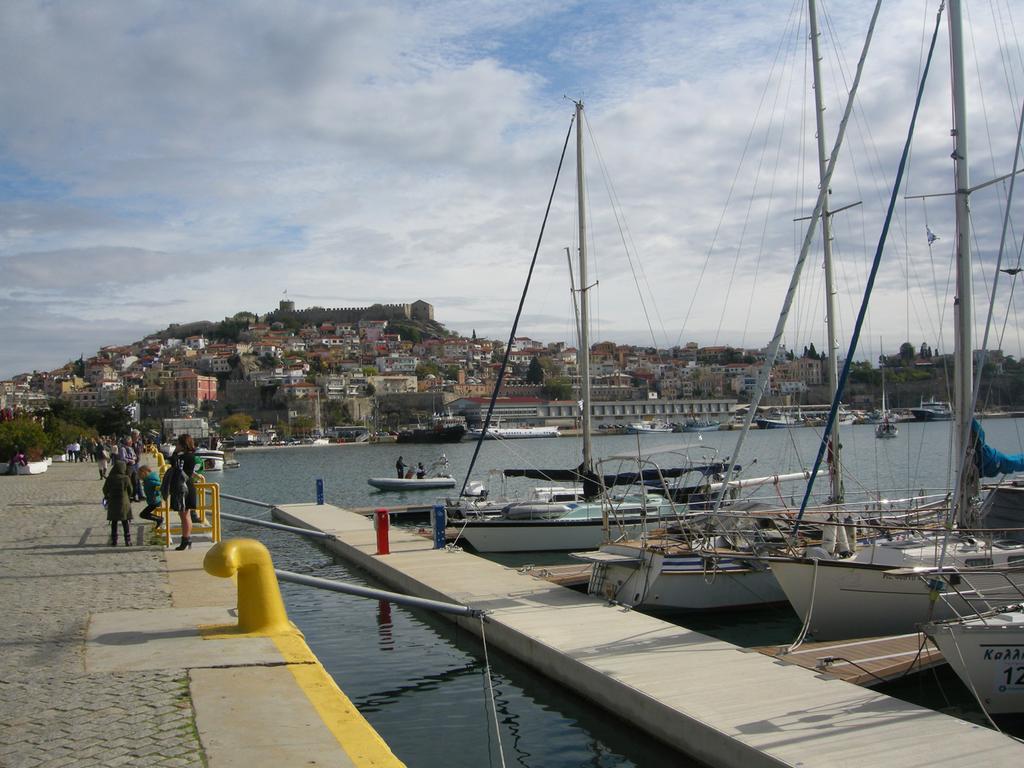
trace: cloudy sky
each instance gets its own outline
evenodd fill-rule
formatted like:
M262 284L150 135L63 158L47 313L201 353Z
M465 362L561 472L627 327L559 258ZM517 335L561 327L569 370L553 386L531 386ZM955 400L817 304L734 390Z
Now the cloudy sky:
M595 339L663 345L691 341L761 346L771 335L799 246L817 188L806 13L802 2L373 1L104 2L7 0L0 9L0 376L52 368L106 344L126 343L173 322L222 319L241 310L267 312L286 296L300 306L349 306L426 299L449 329L506 338L523 287L572 113L571 98L584 99ZM832 188L832 207L863 203L834 217L842 344L846 344L882 221L938 1L907 0L884 7ZM901 199L866 331L868 353L909 340L951 350L950 248L953 237L949 198ZM1010 172L1022 94L1021 9L1011 0L969 3L967 48L973 183ZM544 340L572 339L573 315L565 250L576 251L574 157L563 168L519 332ZM947 28L944 19L904 193L946 193L951 183ZM867 29L869 1L820 2L827 144L831 147ZM979 250L978 308L986 309L1006 185L977 192L972 203ZM824 343L821 258L812 254L785 341L792 346ZM1009 278L999 286L996 347L1021 355ZM1016 264L1020 222L1006 254ZM929 250L925 226L939 237Z

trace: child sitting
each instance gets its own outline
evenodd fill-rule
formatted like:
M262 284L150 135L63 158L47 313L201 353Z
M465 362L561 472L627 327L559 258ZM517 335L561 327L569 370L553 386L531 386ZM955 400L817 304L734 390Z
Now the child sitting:
M153 512L162 505L161 486L161 478L147 465L140 465L138 469L138 475L142 484L147 505L140 514L140 518L153 521L157 529L163 524L163 517L154 515Z

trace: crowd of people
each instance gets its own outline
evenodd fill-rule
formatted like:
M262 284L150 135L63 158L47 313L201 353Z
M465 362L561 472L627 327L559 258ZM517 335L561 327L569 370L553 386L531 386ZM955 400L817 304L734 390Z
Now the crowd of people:
M191 548L192 523L198 522L196 481L202 478L202 462L196 456L194 438L185 434L179 435L173 451L167 459L168 467L162 478L151 465L142 461L146 453L152 454L154 444L134 430L131 435L118 439L99 439L87 452L98 465L100 478L104 480L103 491L107 519L110 524L110 546L118 546L119 528L123 534L125 546L131 546L130 522L133 518L131 503L145 501L146 505L139 515L141 519L153 522L158 530L165 520L156 513L167 499L171 510L178 513L181 523L181 538L176 551Z

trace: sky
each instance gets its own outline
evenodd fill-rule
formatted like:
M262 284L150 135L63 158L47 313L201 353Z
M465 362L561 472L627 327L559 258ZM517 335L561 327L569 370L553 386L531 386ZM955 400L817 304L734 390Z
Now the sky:
M507 339L536 248L537 259L517 335L574 342L574 313L566 251L577 254L575 159L571 144L540 236L575 100L583 102L592 340L664 346L689 342L761 347L772 335L815 200L818 177L806 12L803 2L388 1L85 2L10 0L0 6L0 377L53 368L107 345L129 343L175 322L217 321L241 311L266 313L286 297L300 307L428 301L442 324L462 334ZM840 349L846 350L893 184L938 1L888 2L881 12L832 182L831 205L833 229ZM904 183L857 355L869 357L907 341L951 352L952 198L906 199L952 190L947 27L944 16ZM1011 0L968 3L966 54L972 185L1010 172L1024 87L1024 12ZM819 2L827 152L831 152L871 16L868 0ZM978 347L991 293L1007 188L1004 181L972 195ZM823 269L819 242L808 257L784 339L787 346L825 348ZM1022 355L1012 280L1004 275L996 290L991 347ZM1016 265L1020 247L1020 203L1013 203L1004 266Z

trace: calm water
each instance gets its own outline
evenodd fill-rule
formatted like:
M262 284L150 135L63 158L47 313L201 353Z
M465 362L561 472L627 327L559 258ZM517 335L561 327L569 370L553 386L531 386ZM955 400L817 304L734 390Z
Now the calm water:
M330 673L400 758L412 767L500 765L482 647L477 638L430 614L372 601L282 583L288 611ZM507 764L533 768L690 765L684 757L663 748L618 719L488 647L501 743ZM366 484L368 476L390 476L399 453L407 464L430 463L444 450L457 480L461 482L475 446L461 443L443 446L386 444L239 450L240 468L226 471L219 480L225 493L275 503L314 501L316 478L324 479L326 502L345 507L385 506L434 501L433 492L381 493ZM876 440L871 426L850 427L843 432L848 494L863 488L936 488L945 485L949 452L949 424L903 424L897 440ZM812 464L817 447L814 429L752 431L739 460L745 477L789 471ZM225 536L243 535L261 539L271 551L278 568L363 584L367 579L300 537L225 521ZM723 614L680 619L680 623L742 646L789 642L800 627L790 610L763 610L740 616ZM567 467L580 463L579 443L571 438L485 443L472 477L485 480L490 469L514 466ZM955 675L944 672L917 675L881 690L980 723L982 717ZM739 432L720 432L697 435L649 435L639 438L645 448L689 442L719 448L722 458L733 453ZM1024 420L992 420L985 423L988 441L1006 452L1024 452ZM595 456L636 452L637 437L624 435L595 437ZM224 511L268 519L269 511L225 500ZM782 495L798 505L802 486L795 486ZM529 556L528 563L550 560Z

